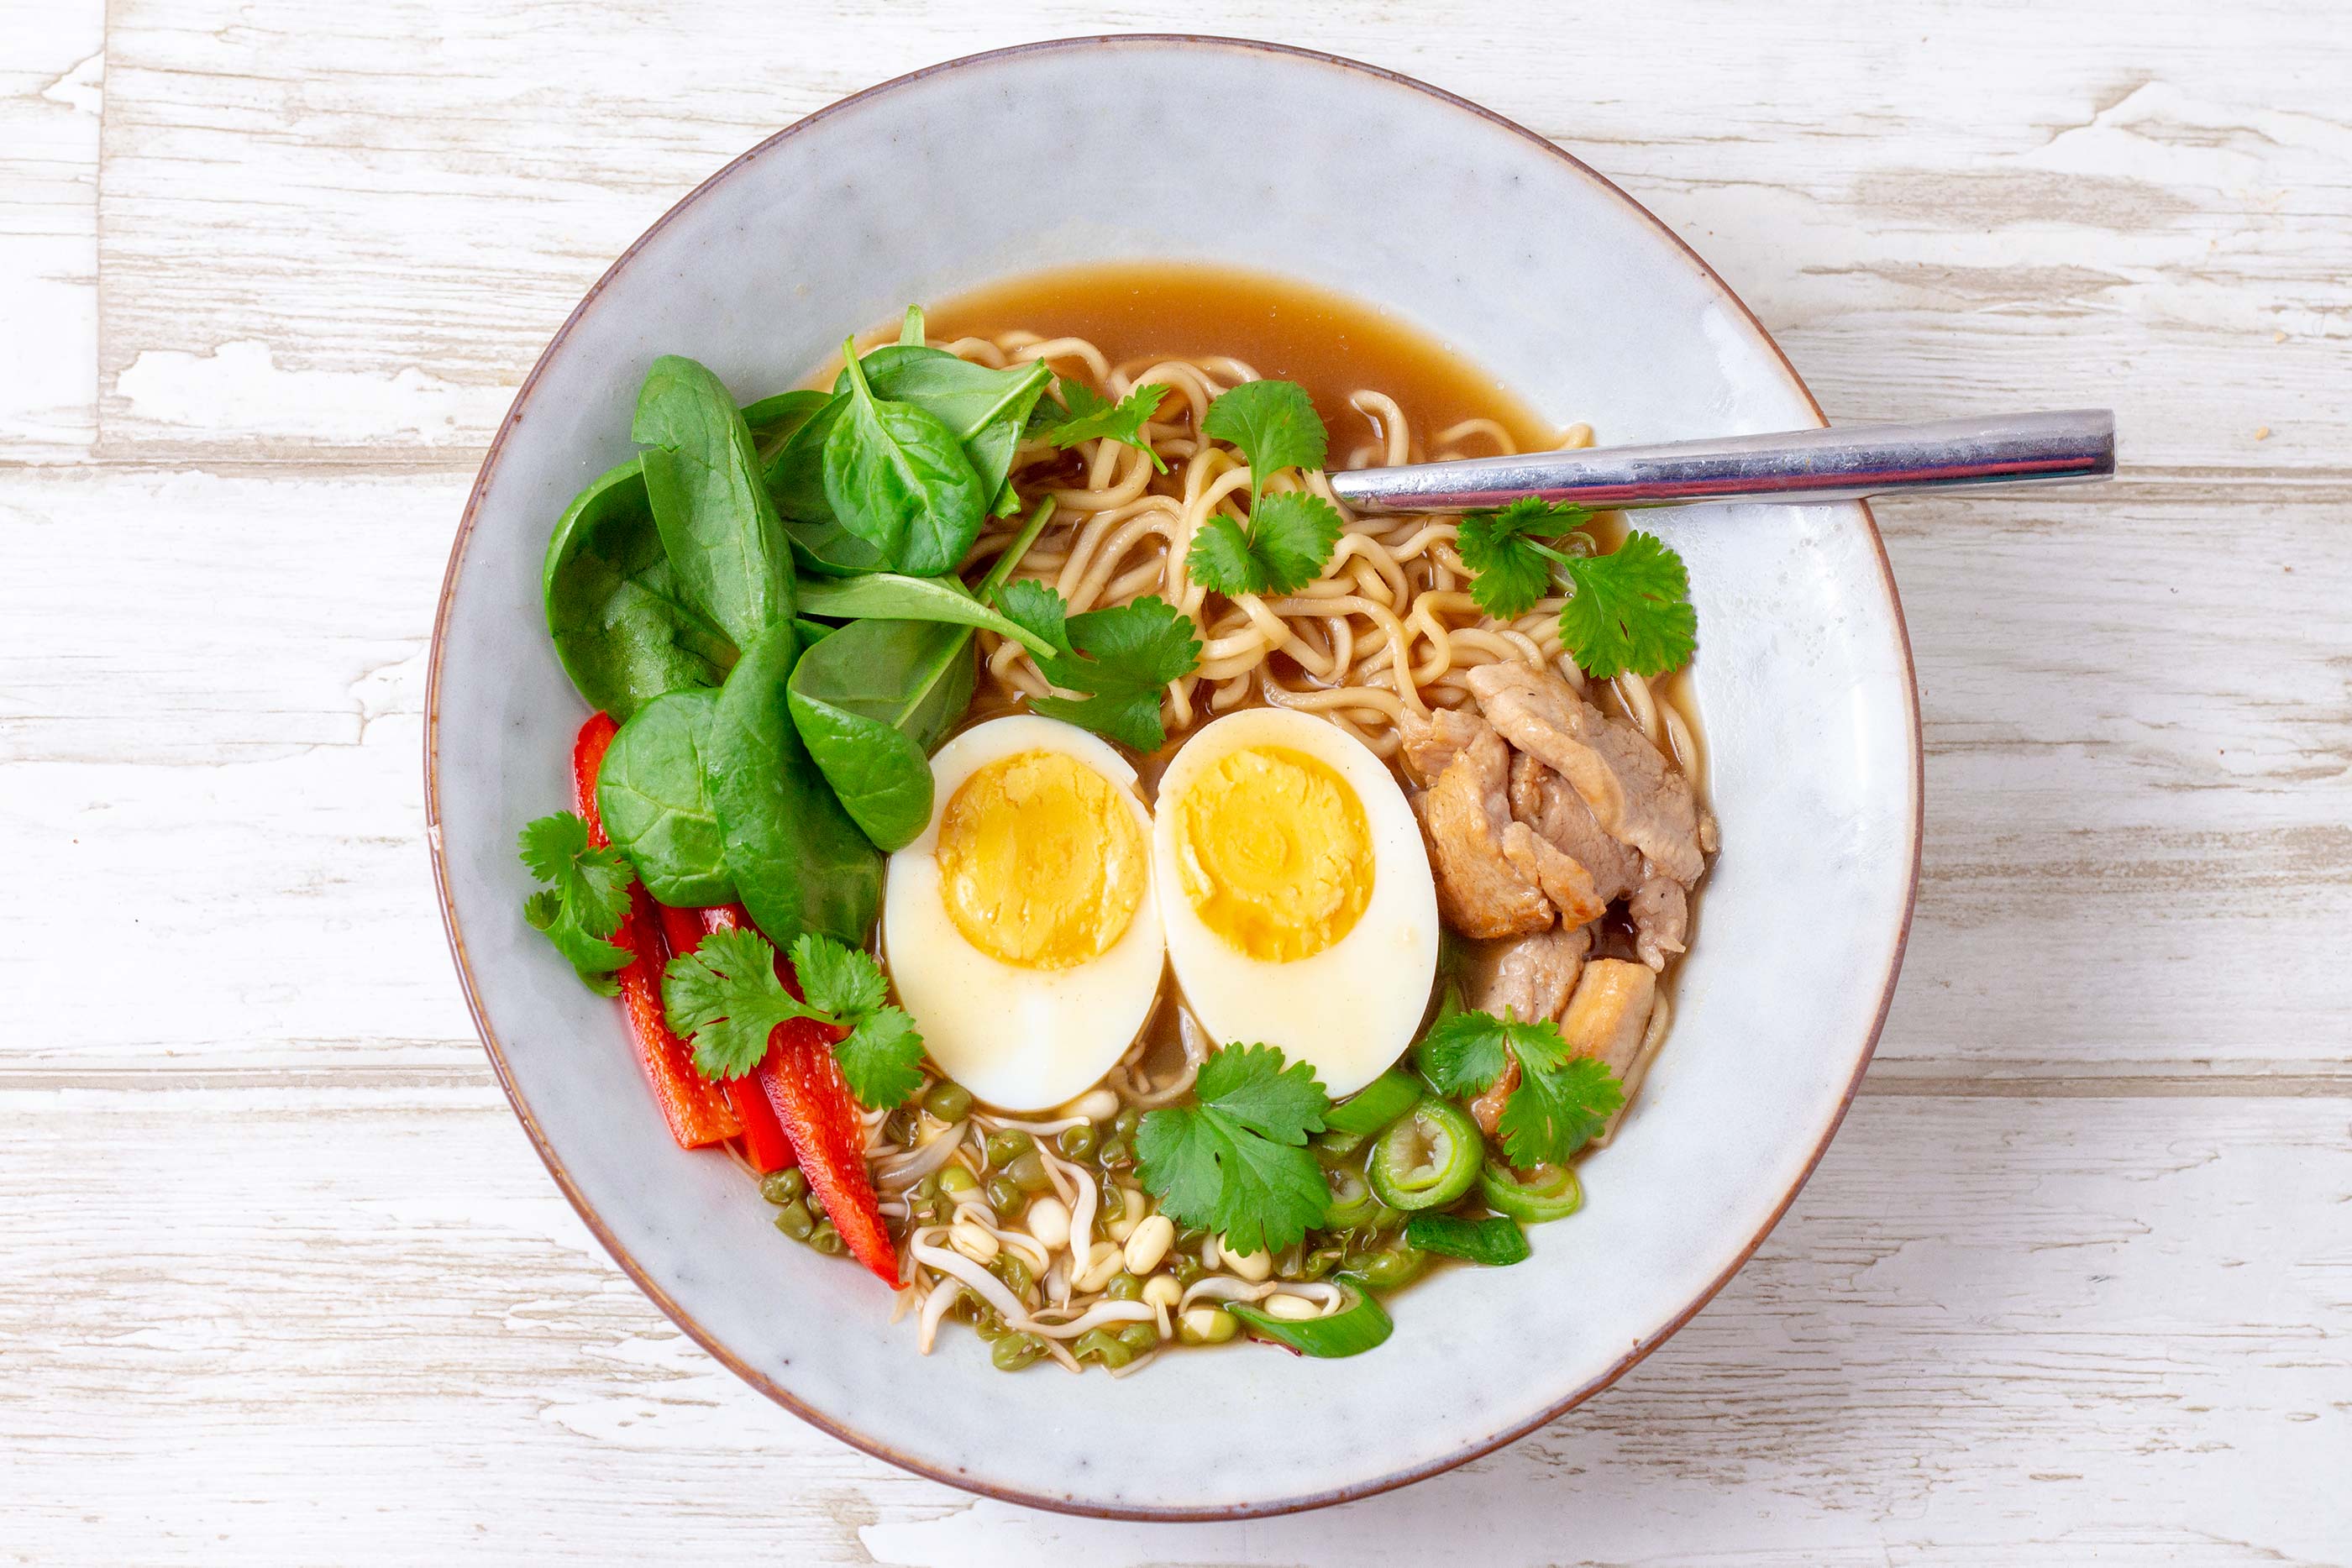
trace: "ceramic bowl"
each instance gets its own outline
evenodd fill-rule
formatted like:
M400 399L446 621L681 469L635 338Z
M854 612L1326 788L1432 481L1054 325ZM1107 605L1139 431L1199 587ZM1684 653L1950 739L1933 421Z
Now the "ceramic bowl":
M1045 1507L1136 1517L1228 1517L1328 1504L1428 1476L1523 1434L1605 1386L1699 1310L1769 1233L1830 1140L1873 1048L1896 975L1914 888L1921 794L1916 693L1893 580L1864 507L1706 507L1646 518L1687 560L1704 646L1694 670L1723 843L1679 983L1675 1029L1614 1143L1588 1160L1586 1210L1533 1233L1534 1259L1508 1270L1446 1270L1395 1299L1396 1335L1373 1354L1326 1363L1252 1348L1170 1356L1136 1379L994 1372L974 1335L949 1332L928 1360L866 1273L779 1241L759 1195L729 1161L675 1149L635 1066L617 1008L586 992L520 916L527 885L512 848L520 823L568 802L567 745L584 713L552 654L540 613L540 560L553 521L580 485L627 454L631 403L647 361L667 351L700 358L748 398L794 382L856 327L1006 275L1095 260L1171 256L1284 274L1360 298L1417 325L1502 377L1549 421L1591 420L1610 444L1816 426L1821 412L1765 330L1705 265L1625 193L1543 140L1469 103L1383 71L1304 51L1200 38L1133 37L1045 43L952 62L863 93L788 128L727 166L656 223L590 291L533 369L488 451L457 537L440 607L428 700L427 807L448 932L469 1003L514 1108L555 1178L620 1265L687 1333L757 1388L858 1448L953 1485Z

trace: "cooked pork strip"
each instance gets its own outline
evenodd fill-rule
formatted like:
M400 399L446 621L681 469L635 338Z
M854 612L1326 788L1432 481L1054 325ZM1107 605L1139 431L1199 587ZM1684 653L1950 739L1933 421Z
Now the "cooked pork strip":
M1522 876L1532 878L1558 910L1562 925L1577 928L1599 917L1608 907L1609 900L1600 895L1587 869L1521 821L1512 821L1504 829L1501 842L1505 856Z
M1623 1080L1637 1058L1655 998L1656 976L1643 964L1603 958L1588 963L1560 1021L1562 1034L1570 1051L1598 1057Z
M1644 875L1642 853L1605 833L1586 804L1563 776L1526 753L1516 753L1512 763L1510 794L1514 817L1585 868L1603 904L1626 895L1639 886Z
M1518 869L1504 854L1503 833L1512 823L1507 801L1508 750L1491 727L1471 716L1475 732L1467 734L1433 783L1412 799L1430 852L1441 915L1457 933L1477 938L1505 937L1542 931L1554 925L1554 908L1533 876Z
M1688 920L1687 893L1681 884L1663 876L1653 876L1644 882L1627 903L1628 914L1635 927L1637 954L1652 971L1663 971L1669 956L1685 952Z
M1660 871L1686 885L1696 881L1703 868L1695 801L1688 780L1670 767L1663 754L1632 726L1610 719L1581 698L1558 675L1511 660L1474 667L1464 677L1487 720L1515 747L1565 776L1605 832L1644 853Z
M1433 784L1457 755L1475 743L1491 727L1474 712L1436 708L1423 716L1407 708L1399 716L1398 726L1401 740L1400 757L1409 779L1424 789Z
M1465 1005L1472 1010L1528 1021L1556 1021L1574 990L1591 945L1590 932L1579 926L1556 928L1489 946L1474 954L1465 975Z

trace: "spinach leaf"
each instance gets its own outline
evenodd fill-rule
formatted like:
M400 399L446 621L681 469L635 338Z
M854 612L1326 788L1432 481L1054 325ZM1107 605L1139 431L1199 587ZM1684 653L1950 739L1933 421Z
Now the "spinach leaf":
M650 513L638 459L634 458L592 481L568 507L551 537L542 574L543 601L551 636L566 673L590 706L625 722L643 704L667 692L717 685L735 660L735 650L723 632L684 601Z
M810 419L833 400L824 392L803 389L785 392L744 407L741 411L753 441L757 459L764 467Z
M706 787L702 751L719 697L717 692L701 690L669 693L645 705L614 737L602 765L597 791L598 809L609 841L629 858L648 892L661 903L676 906L701 906L733 902L737 892L729 873L717 818Z
M844 345L849 401L824 441L824 486L835 517L851 532L873 545L896 567L919 575L952 570L978 535L995 486L982 485L954 432L938 417L911 403L875 396L852 342Z
M824 638L803 656L789 684L790 711L800 736L847 812L877 847L891 852L912 841L927 825L932 806L932 779L927 758L969 703L976 678L969 627L942 622L860 620Z
M679 356L664 356L653 362L640 392L631 434L647 449L640 459L653 516L678 585L686 596L741 647L793 612L794 573L789 544L761 476L749 427L727 390L705 366Z
M828 437L850 401L847 393L832 395L792 432L766 465L766 481L777 508L789 522L835 523L824 485L824 452Z
M1035 632L982 603L954 576L919 578L892 573L878 573L857 578L803 584L799 603L803 613L842 620L866 619L944 622L987 630L1019 642L1042 659L1059 651Z
M937 417L957 435L997 515L1008 515L1019 503L1006 478L1028 419L1053 376L1042 361L998 371L961 360L942 350L902 342L864 355L859 366L876 397L910 403ZM889 564L877 548L842 525L824 489L824 449L827 439L853 396L845 366L832 401L814 412L771 456L765 474L800 564L813 574L842 576L883 570Z
M809 523L788 517L784 525L797 565L813 577L846 577L887 570L888 563L877 549L834 520Z
M909 402L933 414L957 434L998 516L1017 507L1017 498L1007 505L1003 494L1011 465L1031 414L1054 376L1043 361L998 371L968 361L938 348L902 345L881 348L866 356L861 365L877 396ZM846 388L846 370L835 391Z
M702 758L707 789L715 807L726 860L739 896L758 925L780 946L789 946L802 932L817 931L854 947L863 946L878 911L883 863L812 760L787 711L787 683L803 654L794 625L774 627L748 650L719 694Z

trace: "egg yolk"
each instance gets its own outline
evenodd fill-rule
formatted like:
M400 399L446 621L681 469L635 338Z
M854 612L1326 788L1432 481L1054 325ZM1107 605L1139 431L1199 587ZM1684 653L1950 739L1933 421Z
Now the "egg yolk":
M1202 923L1242 954L1265 962L1290 962L1312 956L1344 938L1365 911L1374 882L1374 856L1365 813L1354 789L1329 767L1302 753L1271 747L1234 751L1210 767L1186 789L1178 804L1176 831L1181 883Z
M936 852L943 903L956 927L971 946L1007 964L1036 969L1064 969L1095 959L1113 946L1129 928L1147 888L1147 845L1127 797L1101 775L1065 753L1038 749L999 758L975 770L956 790L942 814Z

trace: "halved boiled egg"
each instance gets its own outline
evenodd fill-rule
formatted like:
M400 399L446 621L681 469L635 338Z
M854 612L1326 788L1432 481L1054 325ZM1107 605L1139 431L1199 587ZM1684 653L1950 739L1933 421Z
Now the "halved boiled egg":
M1092 1088L1130 1047L1152 1010L1165 967L1161 919L1152 885L1150 818L1136 789L1137 772L1110 746L1083 729L1038 716L1014 716L986 722L954 737L930 759L935 789L932 818L922 834L889 858L883 921L885 956L899 995L938 1066L982 1100L1007 1111L1056 1106Z
M1417 823L1392 774L1374 753L1334 726L1302 711L1256 707L1215 719L1184 743L1161 777L1152 852L1168 948L1185 1002L1217 1041L1272 1043L1292 1060L1307 1060L1334 1099L1360 1090L1402 1055L1423 1017L1433 981L1440 934L1433 877Z

